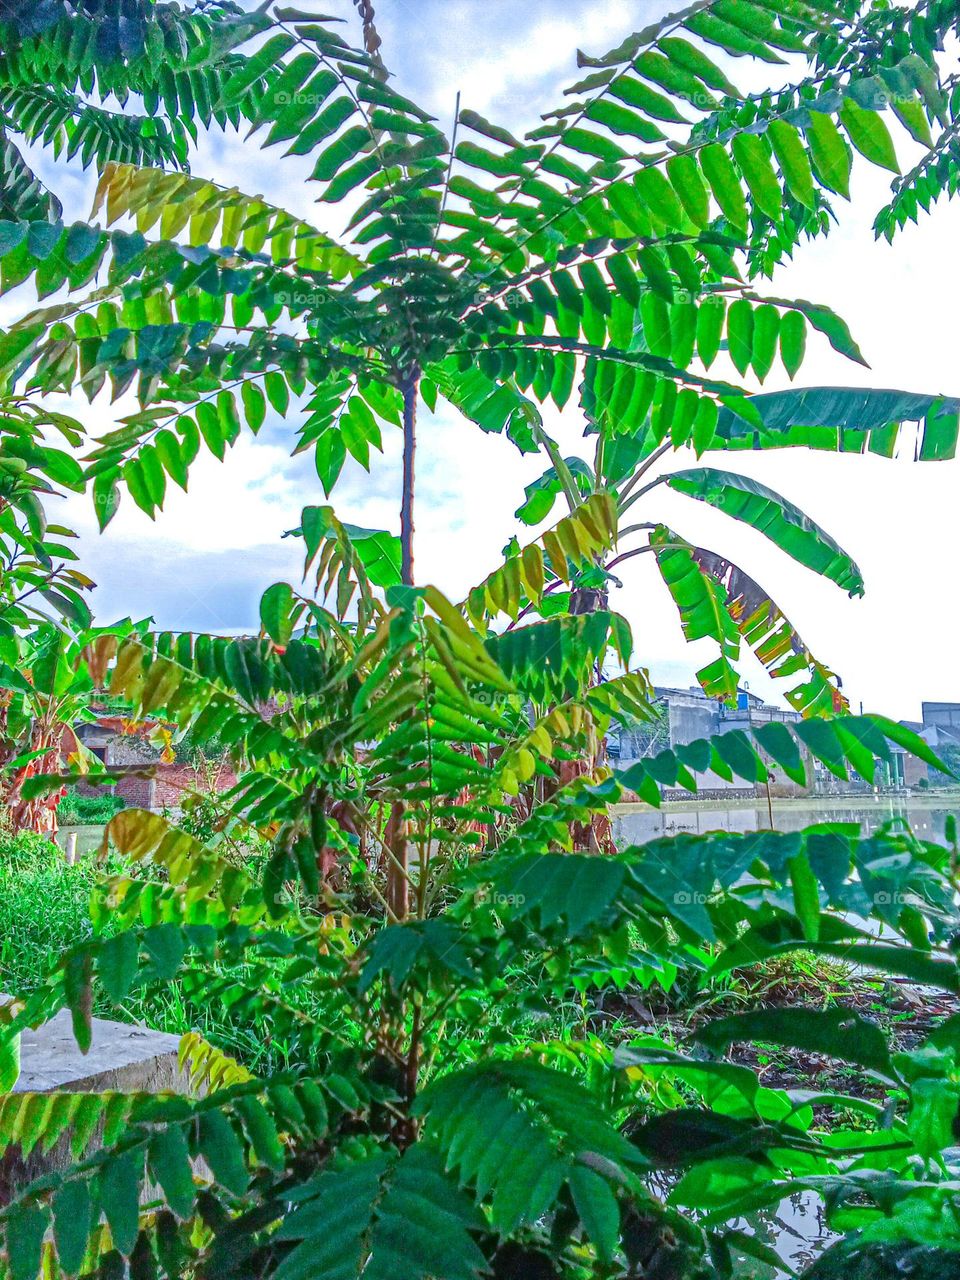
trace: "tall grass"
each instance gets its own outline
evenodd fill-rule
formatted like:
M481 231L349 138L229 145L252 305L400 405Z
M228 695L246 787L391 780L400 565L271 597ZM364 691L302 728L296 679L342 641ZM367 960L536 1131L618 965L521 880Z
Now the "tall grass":
M54 856L29 862L6 858L0 844L0 989L15 994L28 994L40 985L67 945L89 935L93 931L89 919L88 903L93 881L93 870L88 862L67 867L61 854L53 845Z
M121 858L103 865L87 857L69 867L59 849L44 838L26 832L13 837L0 829L0 991L24 997L42 985L68 947L93 933L89 907L92 891L105 872L130 872ZM234 1014L208 1000L192 1001L178 980L150 993L133 990L120 1005L108 1004L98 990L93 1011L97 1016L144 1025L176 1035L194 1030L235 1056L256 1073L284 1068L289 1048L273 1036L268 1017L251 1018ZM224 977L241 976L241 970L223 969Z

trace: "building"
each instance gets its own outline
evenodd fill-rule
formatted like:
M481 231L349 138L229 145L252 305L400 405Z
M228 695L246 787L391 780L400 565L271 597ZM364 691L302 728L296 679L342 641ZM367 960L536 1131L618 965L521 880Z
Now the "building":
M948 764L954 764L960 755L960 703L936 702L922 702L922 718L920 722L904 720L900 723L918 734L932 750ZM894 755L894 769L899 768L899 776L896 780L903 787L910 788L932 784L941 785L951 780L902 748L892 744Z
M923 727L937 730L943 733L945 740L955 744L960 744L960 703L950 702L925 702L921 703Z
M771 721L794 722L801 718L796 712L769 704L747 689L738 690L736 707L730 707L721 701L708 697L698 685L684 689L656 687L656 705L662 710L658 720L650 724L621 725L615 730L608 745L611 757L626 766L635 760L702 739L706 739L736 730L751 730ZM767 794L766 785L753 786L738 778L730 781L709 770L696 775L699 795L705 798L755 798ZM779 797L809 794L809 788L802 787L784 775L774 762L769 762L771 770L770 794ZM665 799L684 797L690 794L682 787L663 787L662 791Z
M212 788L219 792L226 791L236 783L236 774L225 760L216 764L211 778L200 777L192 764L163 759L160 749L148 740L149 725L137 725L122 716L103 714L76 727L77 737L111 772L125 774L109 790L126 801L127 806L159 811L180 809L184 793ZM82 794L103 794L104 789L79 780L75 785Z

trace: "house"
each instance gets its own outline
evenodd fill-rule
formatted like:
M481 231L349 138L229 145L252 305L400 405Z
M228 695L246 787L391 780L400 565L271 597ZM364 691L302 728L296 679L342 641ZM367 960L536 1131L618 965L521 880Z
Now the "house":
M667 748L672 748L737 730L749 730L771 721L792 722L800 719L799 714L791 710L773 706L745 688L738 690L736 706L731 707L719 700L708 697L698 685L686 689L655 687L656 703L661 712L656 722L626 724L616 727L608 744L609 755L624 765ZM727 780L710 770L697 775L698 794L704 798L755 798L759 795L766 796L766 785L752 786L741 779ZM769 762L771 769L770 793L778 797L809 794L809 788L802 787L784 775L775 763ZM664 787L663 797L679 799L690 794L680 787Z
M132 721L122 716L104 713L76 727L77 738L112 772L126 774L110 789L130 806L158 811L180 808L184 793L212 788L225 792L236 783L236 775L226 760L216 764L211 778L201 777L193 764L164 758L163 750L150 741L149 734L157 725ZM78 781L75 785L82 794L102 794L102 788Z

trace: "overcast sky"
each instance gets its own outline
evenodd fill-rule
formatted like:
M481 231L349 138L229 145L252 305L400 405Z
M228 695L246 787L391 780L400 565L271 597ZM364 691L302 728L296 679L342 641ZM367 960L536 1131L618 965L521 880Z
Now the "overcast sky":
M818 658L841 674L853 705L918 719L921 700L960 700L960 668L956 660L957 599L955 570L960 514L958 462L914 464L908 448L898 460L802 453L712 455L706 461L750 473L798 503L854 556L866 576L867 596L857 601L781 556L758 534L669 492L651 501L644 518L664 518L683 534L737 560L776 598ZM255 441L244 435L223 464L203 454L193 466L188 495L172 487L164 511L153 524L127 497L105 536L97 535L88 499L71 499L52 516L82 531L82 565L99 583L94 604L100 622L152 614L162 628L242 631L256 626L258 595L278 577L299 582L299 543L280 534L297 524L303 504L324 501L310 456L289 457L295 422L272 419ZM960 395L955 314L960 285L957 250L960 207L945 202L891 245L875 242L870 223L889 192L888 174L855 163L852 203L838 201L841 223L829 238L801 247L794 262L760 291L826 302L846 317L872 369L866 370L840 359L815 335L796 384L854 383ZM401 89L429 107L447 128L456 99L515 130L531 128L576 77L575 47L602 53L667 10L664 4L601 0L378 0L377 17L386 56ZM418 455L417 576L457 596L495 566L501 548L517 527L512 514L543 464L447 412L433 417L423 408ZM647 556L625 565L625 586L612 601L633 623L639 658L659 683L686 684L715 651L708 643L685 645L671 602ZM232 135L206 140L193 168L320 222L313 189L302 181L305 166ZM391 431L370 475L350 463L333 498L341 519L398 531L399 432ZM40 164L76 218L89 211L90 175L53 173L49 157ZM575 409L545 416L569 452L579 452L580 417ZM106 429L117 411L105 401L72 406L89 425ZM0 323L25 310L30 299L19 289L0 302ZM773 687L757 664L745 658L744 672L754 690L769 695ZM331 8L356 26L352 4L334 0ZM779 365L767 380L767 390L784 384Z

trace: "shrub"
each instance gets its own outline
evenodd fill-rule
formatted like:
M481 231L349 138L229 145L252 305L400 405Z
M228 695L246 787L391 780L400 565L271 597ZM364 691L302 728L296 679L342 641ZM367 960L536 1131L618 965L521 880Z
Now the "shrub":
M92 795L80 792L76 788L71 786L67 790L58 807L58 818L61 825L69 826L80 825L98 825L107 823L114 815L126 806L125 800L113 792L105 791Z
M11 869L15 871L50 868L62 861L62 854L55 843L45 836L32 831L14 832L6 821L0 821L0 869Z

